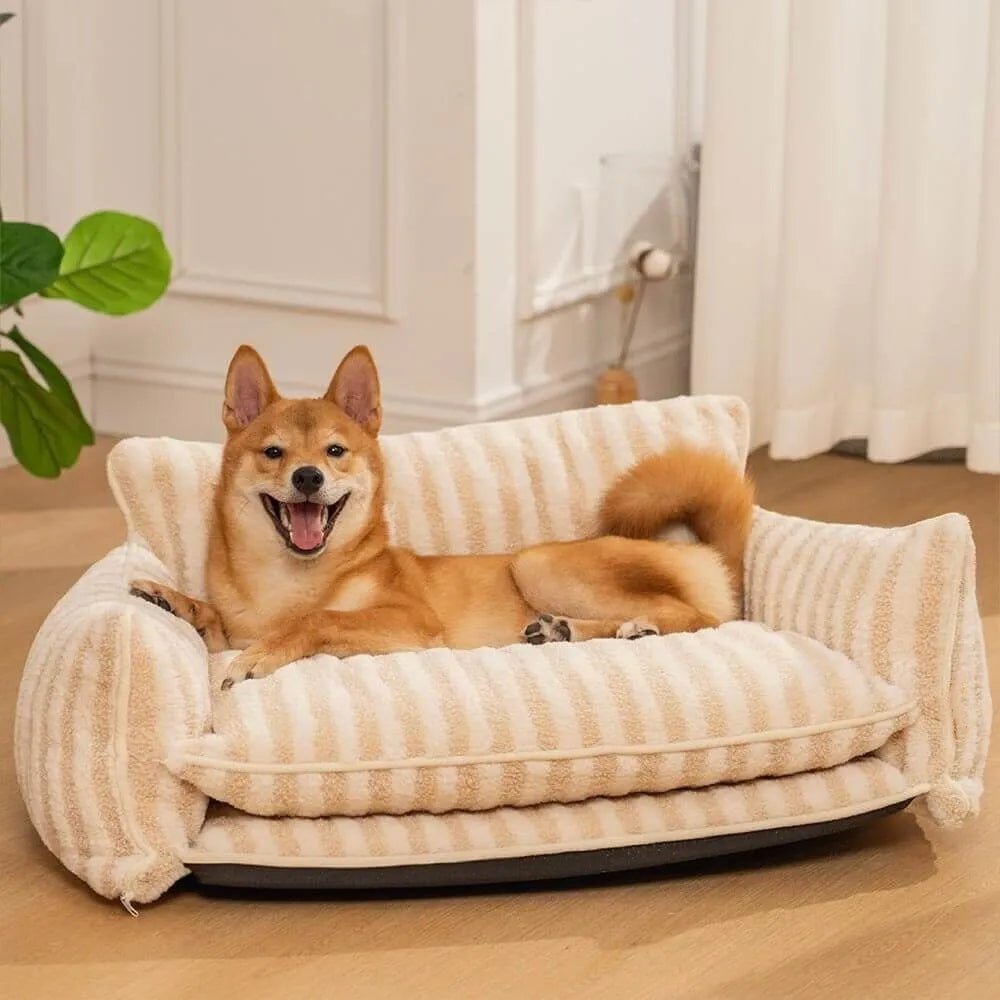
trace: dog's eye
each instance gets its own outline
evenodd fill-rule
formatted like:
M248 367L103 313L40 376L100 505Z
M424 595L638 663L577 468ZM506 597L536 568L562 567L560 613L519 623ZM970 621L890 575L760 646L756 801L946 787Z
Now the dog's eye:
M336 444L328 446L327 453L328 455L335 458L339 458L345 454L346 450L342 445Z
M270 459L278 459L282 457L283 451L279 446L271 445L264 449L263 454Z

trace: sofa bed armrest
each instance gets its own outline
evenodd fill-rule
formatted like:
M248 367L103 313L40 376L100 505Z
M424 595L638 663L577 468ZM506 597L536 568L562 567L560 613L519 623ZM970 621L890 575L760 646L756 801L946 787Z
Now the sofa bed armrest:
M203 642L188 625L127 592L129 580L137 575L167 578L161 563L143 547L132 543L114 550L89 570L60 601L43 624L28 655L20 687L15 718L15 756L19 785L32 821L47 847L97 892L125 903L152 901L187 871L178 859L202 827L207 796L173 776L163 763L174 741L202 734L211 726L207 655Z
M919 720L888 743L879 754L899 766L913 783L930 786L927 805L933 817L943 824L957 823L978 809L991 721L991 704L983 634L975 596L975 552L969 521L959 514L948 514L901 528L881 528L816 522L756 509L745 565L746 618L772 627L802 633L848 655L861 666L913 693L919 704Z

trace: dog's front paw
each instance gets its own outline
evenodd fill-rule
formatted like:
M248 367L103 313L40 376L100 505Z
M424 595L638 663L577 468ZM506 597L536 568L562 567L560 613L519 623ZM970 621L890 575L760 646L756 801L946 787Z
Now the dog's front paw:
M229 663L220 685L222 690L227 690L240 681L265 677L296 657L289 657L285 651L263 643L256 643L242 652Z
M661 635L659 629L653 624L642 619L635 619L637 620L628 621L620 625L616 633L616 638L633 640L649 636Z
M176 614L174 607L167 595L168 589L150 580L144 579L139 579L131 581L129 595L140 598L154 605L171 614Z
M554 642L573 641L572 628L566 618L558 618L548 614L542 614L537 619L526 626L521 633L522 640L531 644L540 644Z

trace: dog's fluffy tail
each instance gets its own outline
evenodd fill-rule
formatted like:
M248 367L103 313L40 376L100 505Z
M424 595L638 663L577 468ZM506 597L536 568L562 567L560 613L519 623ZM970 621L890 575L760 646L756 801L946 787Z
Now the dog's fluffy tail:
M674 523L685 523L701 541L718 551L731 573L738 593L742 590L743 560L753 514L754 492L752 481L741 474L723 454L678 444L663 453L642 459L619 479L605 495L600 511L600 525L603 533L635 538L653 538Z

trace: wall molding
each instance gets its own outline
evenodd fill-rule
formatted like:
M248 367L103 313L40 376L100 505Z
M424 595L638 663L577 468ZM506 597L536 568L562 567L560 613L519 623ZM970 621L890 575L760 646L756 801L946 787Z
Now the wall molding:
M84 382L93 377L93 359L89 355L74 357L67 361L60 362L59 366L63 374L70 382L75 384Z
M595 379L608 363L604 360L589 363L574 370L554 374L544 381L531 385L518 386L470 402L458 402L387 392L383 397L383 408L387 418L405 429L429 429L510 418L537 412L590 405L592 401ZM224 386L224 375L174 365L99 357L93 359L91 371L99 393L124 393L145 389L169 390L178 401L186 395L209 401L213 424L204 431L204 437L215 437L218 405ZM630 366L634 371L664 363L664 373L670 372L666 362L683 354L688 348L688 336L684 334L667 340L637 345L633 351ZM279 389L291 395L320 396L325 390L328 382L276 379ZM161 412L157 419L165 434L171 434L170 412ZM100 432L123 433L122 426L98 426ZM680 391L665 379L663 393Z
M574 370L555 374L543 382L523 385L479 401L475 406L475 417L470 422L507 419L536 412L592 405L596 379L609 363L605 358L589 363ZM632 348L629 367L634 371L665 362L685 353L690 345L687 331L664 340L637 344Z
M515 296L517 319L530 320L536 316L534 304L536 269L533 223L535 210L534 175L534 156L535 152L534 129L535 124L534 105L535 76L534 71L536 25L535 21L534 0L517 0L516 106L516 196L516 247L517 259Z
M93 362L93 375L99 383L115 383L210 395L216 401L221 400L225 382L224 373L212 373L174 365L99 357ZM475 420L476 406L470 403L455 403L418 397L385 393L383 397L383 409L387 414L439 426L445 426ZM275 378L279 391L292 396L316 397L322 395L327 387L328 379L315 382L295 379Z
M28 170L27 115L29 33L27 5L20 0L8 0L4 7L16 16L3 30L3 57L0 61L0 92L3 96L3 102L0 106L0 124L4 141L0 143L0 201L8 219L21 219L28 216Z
M345 288L334 284L291 283L259 274L241 274L196 270L183 260L183 199L180 162L181 112L179 94L181 55L178 34L180 0L159 0L161 201L165 235L174 253L174 273L169 294L266 304L354 316L391 320L399 316L400 226L400 200L404 173L402 132L404 115L404 53L406 0L382 0L383 91L382 178L380 221L381 260L378 287L368 290Z
M531 319L539 318L549 313L607 294L630 277L624 263L605 267L587 267L557 280L537 282L532 289L531 302Z

